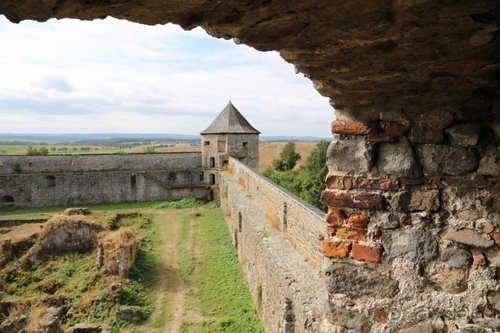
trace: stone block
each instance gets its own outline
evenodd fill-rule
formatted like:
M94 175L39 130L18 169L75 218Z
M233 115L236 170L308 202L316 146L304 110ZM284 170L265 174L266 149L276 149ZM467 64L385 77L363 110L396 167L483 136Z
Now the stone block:
M374 246L367 246L355 243L352 246L352 257L357 260L377 263L375 262L380 262L381 258L381 251L380 247Z
M327 150L327 163L328 167L331 172L340 171L350 172L354 173L369 172L373 164L373 152L371 144L366 143L364 139L358 138L360 139L350 139L336 140L332 141Z
M387 310L383 309L375 309L373 312L373 320L378 323L380 324L384 324L388 322L388 314Z
M459 243L480 248L486 248L490 247L494 245L494 241L483 237L474 230L470 229L454 230L450 228L442 235L443 240L448 240Z
M490 149L484 157L482 157L479 163L478 174L488 176L496 176L496 177L500 176L500 149L495 149L497 150Z
M443 145L422 145L418 148L422 157L422 162L424 169L424 171L434 173L440 173L457 176L476 170L478 165L478 161L476 155L472 149L464 147Z
M409 130L409 126L402 125L396 122L386 121L381 121L380 124L382 130L384 135L394 138L400 138L406 134Z
M321 199L324 204L329 207L343 207L363 209L378 210L384 209L385 205L385 201L384 197L378 194L366 193L352 192L348 192L332 191L324 190L321 195Z
M354 228L366 228L366 227L370 221L370 219L368 216L354 213L349 216L348 221L349 226L353 227Z
M360 265L353 263L341 262L332 264L325 272L326 277L327 275L328 291L331 293L345 294L348 298L353 299L364 297L370 297L381 298L394 297L399 291L399 285L398 281L393 279L389 276L378 271L375 266L371 267L364 265Z
M440 290L452 294L456 294L467 290L467 269L454 269L446 268L441 271L437 273L430 277L430 280L433 284L437 290Z
M400 257L402 257L416 263L426 262L435 258L438 254L438 244L436 239L429 231L422 229L410 229L406 230L395 230L389 235L382 235L383 246L389 259Z
M391 209L397 212L408 212L411 199L411 194L407 191L401 191L391 196L389 203Z
M351 244L347 242L339 242L328 240L323 240L322 247L322 252L324 256L332 258L339 258L337 259L347 258L349 255Z
M333 135L334 134L359 135L365 135L370 133L370 128L364 123L356 121L338 120L334 120L331 127Z
M436 128L424 126L417 124L411 128L410 137L411 142L415 144L423 144L440 143L444 137L442 128Z
M401 138L398 142L392 143L381 143L379 147L377 162L377 166L380 173L400 177L416 178L421 176L421 170L410 143L407 138Z
M454 268L462 268L469 267L472 263L472 254L468 251L462 249L454 248L447 248L442 252L441 256L441 260L446 263L449 267Z
M446 136L448 139L450 144L454 145L467 146L472 146L476 145L479 139L481 132L481 126L476 123L467 123L461 124L453 125L445 129Z
M416 191L411 194L410 202L408 207L410 211L435 211L439 210L440 206L439 194L439 190L430 190L428 191Z

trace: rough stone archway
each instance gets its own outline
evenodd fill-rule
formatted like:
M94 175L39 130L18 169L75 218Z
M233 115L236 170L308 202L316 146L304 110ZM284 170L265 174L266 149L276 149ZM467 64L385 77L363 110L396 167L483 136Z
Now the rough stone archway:
M274 50L312 80L320 94L330 97L338 117L332 124L334 139L329 149L329 173L322 199L330 207L327 216L327 236L323 241L323 253L332 260L332 266L327 272L331 281L332 307L332 324L345 329L359 330L350 326L361 321L360 331L371 331L416 326L419 332L498 330L499 302L498 280L500 263L499 250L500 102L500 3L496 0L457 1L453 0L432 1L428 0L279 1L275 0L248 1L72 0L3 0L0 4L0 12L14 22L26 19L42 21L52 18L78 18L88 20L110 16L146 24L177 23L187 30L200 25L215 37L230 38L262 50ZM396 320L398 327L390 326Z

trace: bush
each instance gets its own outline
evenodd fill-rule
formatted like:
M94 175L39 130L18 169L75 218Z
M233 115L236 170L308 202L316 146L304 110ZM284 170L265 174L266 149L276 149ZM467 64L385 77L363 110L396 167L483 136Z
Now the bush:
M49 153L49 152L48 148L44 147L36 148L31 147L33 146L29 146L27 149L27 155L48 155Z

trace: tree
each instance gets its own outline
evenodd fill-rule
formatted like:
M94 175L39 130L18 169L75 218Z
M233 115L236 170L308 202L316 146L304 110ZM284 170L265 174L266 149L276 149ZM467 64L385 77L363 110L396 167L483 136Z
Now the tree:
M272 169L279 171L284 171L293 170L295 166L297 161L302 157L297 153L295 149L295 143L289 141L283 148L280 154L280 158L272 161Z
M318 144L308 157L304 165L299 170L298 180L300 183L301 192L299 195L302 199L319 208L324 210L324 206L320 201L320 195L324 187L324 183L328 168L326 164L326 155L329 144L327 140L322 140Z
M308 157L304 165L297 170L287 170L285 171L274 168L281 159L273 161L273 165L265 169L262 174L275 183L295 194L305 201L323 210L326 209L320 201L320 194L324 187L324 180L328 170L326 163L326 152L329 144L328 141L320 141Z

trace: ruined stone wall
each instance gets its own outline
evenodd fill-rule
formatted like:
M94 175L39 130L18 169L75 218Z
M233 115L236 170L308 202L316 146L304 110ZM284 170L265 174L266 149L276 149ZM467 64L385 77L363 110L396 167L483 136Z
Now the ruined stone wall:
M339 112L331 127L334 137L327 154L329 172L321 199L329 208L326 216L328 237L323 240L323 254L332 259L332 267L328 270L334 313L362 313L367 327L384 327L389 330L420 325L430 331L491 332L500 330L498 281L500 262L499 248L500 238L499 196L500 156L498 134L485 122L469 119L465 120L453 115L427 116L417 123L400 113L381 112L378 119L363 118L352 112ZM345 279L363 287L363 292L346 286Z
M190 196L200 198L210 198L210 190L202 176L200 153L182 154L121 155L65 156L12 156L0 157L1 170L5 172L0 173L0 198L4 198L2 204L14 204L18 206L35 206L88 204L177 199ZM68 170L63 169L68 166Z

